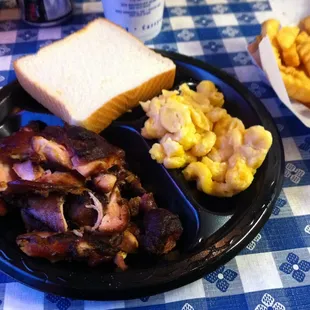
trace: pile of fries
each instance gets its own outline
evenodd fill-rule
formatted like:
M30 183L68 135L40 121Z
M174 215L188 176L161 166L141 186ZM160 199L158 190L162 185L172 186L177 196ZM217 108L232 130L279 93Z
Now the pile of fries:
M263 37L268 36L272 44L273 51L287 91L290 98L294 99L310 107L310 15L302 20L298 26L287 26L281 27L280 22L275 19L266 20L262 25L261 35L256 38L256 43L259 44Z

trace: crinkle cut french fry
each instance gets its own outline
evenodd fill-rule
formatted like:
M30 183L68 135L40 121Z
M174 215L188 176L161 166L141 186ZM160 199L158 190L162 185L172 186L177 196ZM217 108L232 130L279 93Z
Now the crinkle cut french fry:
M308 81L307 83L305 79L298 77L300 76L304 76L294 68L290 68L291 73L286 73L285 71L281 70L281 72L282 78L289 96L290 97L307 105L309 105L310 103L310 79L308 78L307 77Z
M282 65L282 63L279 50L278 49L276 46L272 45L273 52L276 59L276 61L279 67L283 66Z
M297 45L302 43L307 40L309 40L310 37L309 36L305 31L301 31L298 35L295 41L295 42Z
M301 24L300 22L302 28L309 34L310 34L310 16L308 16L304 18L301 22Z
M289 49L283 50L282 55L283 60L286 66L298 67L300 64L300 59L298 53L297 54L296 44L294 43Z
M300 59L304 66L308 75L310 75L310 40L308 41L309 40L305 41L304 42L297 46L297 49Z
M294 43L299 33L300 29L297 27L282 27L276 35L277 41L282 50L285 50L290 48Z
M297 68L295 69L297 69L302 72L303 72L306 78L308 78L307 74L306 73L307 71L305 67L302 62L301 62L300 66Z
M282 66L280 69L283 73L290 75L294 78L306 82L304 83L309 83L310 79L309 78L304 71L305 70L300 70L296 68L292 67L286 67Z
M261 33L262 37L267 36L271 39L269 40L273 40L278 32L280 27L280 23L278 20L274 19L269 19L264 22L263 21Z

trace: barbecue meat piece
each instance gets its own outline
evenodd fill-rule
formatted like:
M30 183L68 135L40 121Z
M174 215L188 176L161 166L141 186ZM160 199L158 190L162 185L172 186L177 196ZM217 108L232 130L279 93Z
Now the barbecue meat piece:
M130 215L126 200L121 198L119 188L115 187L110 195L110 199L107 206L105 213L98 229L101 232L107 233L109 234L123 232L127 227L130 219Z
M39 132L41 126L39 122L32 122L29 124L10 136L0 139L0 182L6 183L14 180L18 179L19 171L22 175L31 173L31 171L21 171L30 169L29 165L30 161L34 162L38 162L40 158L34 151L32 148L31 143L33 136ZM16 171L13 170L14 160L15 162L26 161L27 164L24 164L24 167L20 166L21 167L16 166ZM1 191L6 188L3 185Z
M142 187L140 179L134 174L131 172L123 168L124 167L115 166L109 170L109 172L114 173L117 177L117 185L118 185L123 196L130 198L137 196L140 196L147 192L145 191L146 190Z
M116 176L112 174L100 173L100 174L93 178L93 182L97 190L98 189L100 191L104 193L110 193L116 183L117 179L117 177Z
M82 162L88 162L105 159L105 160L109 160L113 157L116 164L120 165L124 164L124 159L125 155L123 150L109 143L101 136L93 132L81 127L75 126L66 125L65 129L68 139L66 144L71 150Z
M153 209L157 209L157 205L154 199L153 193L147 193L143 195L142 194L140 206L140 210L143 212L147 212Z
M122 251L126 253L135 253L138 248L139 244L137 239L134 234L133 234L128 230L127 229L124 233L122 241L119 247L121 250Z
M48 231L59 232L63 232L67 231L68 227L66 220L64 216L64 212L63 207L65 200L64 196L57 194L51 194L47 197L35 196L28 197L27 202L28 207L24 209L24 213L30 216L49 228ZM28 227L32 226L28 222Z
M108 169L114 165L124 165L124 151L112 145L99 135L95 133L78 126L73 126L67 125L63 128L56 126L50 126L45 128L41 134L44 138L65 146L71 158L73 169L77 170L83 177L88 177Z
M50 162L54 164L56 164L69 169L72 169L72 165L70 155L67 149L63 145L59 144L56 142L51 140L47 140L47 139L41 136L34 136L32 139L32 147L35 152L39 155L41 161L46 162Z
M1 189L0 191L2 191L6 189L6 183L14 180L18 179L18 177L14 170L12 168L12 161L9 159L0 159L0 175Z
M21 216L23 221L27 232L38 231L49 231L51 230L49 226L48 226L44 223L30 215L27 211L27 208L23 208L20 210Z
M140 206L141 202L141 197L135 197L131 198L128 202L128 205L131 217L134 217L138 215L139 213Z
M119 159L118 158L113 156L109 158L105 159L101 159L88 162L81 160L76 156L72 157L73 168L86 178L93 175L98 174L99 172L107 170L110 167L114 165L119 163Z
M36 162L40 159L38 155L33 151L31 143L32 139L39 131L42 125L38 122L30 122L27 126L23 127L17 132L11 135L0 140L0 158L10 158L16 160L23 161L29 159Z
M92 198L89 193L90 192L86 192L81 195L77 196L76 195L72 196L67 200L66 211L66 216L72 223L78 227L88 227L96 229L102 220L103 214L103 209L106 205L106 201L105 201L104 197L97 195L96 196L101 204L101 207L99 204L98 208L90 206L96 206ZM95 223L98 222L98 225Z
M14 171L21 179L26 180L32 181L36 180L41 177L44 173L44 171L42 167L35 163L33 163L29 160L26 160L28 161L14 163L13 165L13 169Z
M152 193L146 193L139 197L139 196L131 198L128 203L129 208L131 216L136 216L138 215L140 211L144 213L157 208L157 205L155 201Z
M56 126L47 126L41 131L40 136L44 137L45 139L53 141L64 146L68 147L66 143L67 143L67 135L66 131L64 127ZM70 155L72 155L71 152Z
M76 174L78 173L70 172L62 172L56 171L52 173L49 169L37 180L38 182L49 183L59 185L66 185L78 187L83 187L85 182L84 178L79 175Z
M58 192L66 194L66 193L70 193L78 195L83 193L86 189L85 187L68 185L57 184L38 182L34 181L20 180L16 180L8 183L7 188L5 192L7 194L23 194L32 193L39 194L46 197L52 192Z
M131 233L138 239L140 238L140 230L136 223L132 222L131 221L128 225L127 229L125 230L128 231Z
M97 214L96 210L90 208L86 208L85 206L91 203L91 199L87 193L82 194L84 195L78 196L72 196L72 198L68 200L66 208L66 218L76 226L79 227L90 226L90 227L94 225L96 221L97 215Z
M29 256L45 258L52 262L56 262L62 260L71 260L86 261L91 265L97 264L105 261L112 260L119 250L119 246L122 241L122 235L105 236L99 235L94 235L84 231L83 237L79 236L72 231L62 233L38 232L25 234L18 236L16 240L17 244L23 252Z
M183 230L182 225L180 221L178 216L173 214L169 211L161 208L152 209L145 214L143 219L144 233L141 238L141 243L144 249L149 252L158 255L165 254L171 251L176 245L177 240L179 239L181 235Z

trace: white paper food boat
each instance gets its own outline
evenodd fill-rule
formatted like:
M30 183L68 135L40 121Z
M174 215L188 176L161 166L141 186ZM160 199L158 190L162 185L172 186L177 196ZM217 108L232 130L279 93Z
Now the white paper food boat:
M290 100L284 85L275 57L273 57L273 52L271 43L268 37L262 39L259 45L253 43L248 46L248 50L251 56L253 62L266 76L270 84L279 98L288 109L306 126L310 128L310 109L304 105L296 101ZM310 14L310 0L274 0L270 1L274 14L273 18L280 20L282 26L289 25L298 25L299 21Z

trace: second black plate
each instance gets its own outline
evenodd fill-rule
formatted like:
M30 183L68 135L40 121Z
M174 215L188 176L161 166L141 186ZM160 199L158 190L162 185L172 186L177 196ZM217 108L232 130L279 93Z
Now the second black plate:
M74 298L104 300L134 298L157 293L176 288L193 281L214 270L220 265L225 263L233 257L250 242L270 216L273 205L281 189L284 164L283 147L275 125L270 115L259 100L250 93L243 85L227 74L209 65L193 59L173 53L160 52L171 59L177 64L176 86L183 82L194 83L205 79L213 81L225 96L225 107L229 113L241 119L247 127L260 124L272 133L273 144L264 163L255 176L253 184L245 191L235 197L226 199L211 197L198 191L194 185L185 181L180 171L176 170L169 171L151 159L148 151L151 145L139 133L145 119L143 112L138 108L113 123L103 134L110 142L124 149L130 169L140 176L145 187L153 192L160 207L167 208L180 215L184 228L184 232L178 248L180 254L167 256L158 259L148 256L132 256L128 262L130 269L122 274L104 266L92 269L81 263L60 263L52 264L47 261L28 257L19 250L15 242L16 236L24 231L23 224L18 218L11 216L0 218L0 268L6 273L25 284L37 289ZM50 125L62 124L61 120L50 114L24 91L18 83L14 82L0 91L0 136L9 135L32 120L41 120Z

